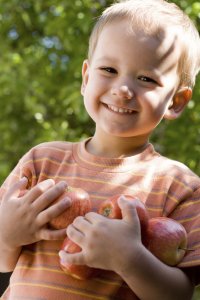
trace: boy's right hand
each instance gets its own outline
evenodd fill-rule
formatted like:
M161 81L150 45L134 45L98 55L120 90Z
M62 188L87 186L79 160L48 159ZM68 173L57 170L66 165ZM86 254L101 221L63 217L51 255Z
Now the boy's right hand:
M64 238L66 235L66 229L58 230L53 230L48 227L48 222L53 218L57 216L70 206L71 202L70 198L65 198L54 205L50 206L57 198L63 194L67 186L66 182L62 181L56 184L53 179L48 179L40 183L27 192L22 197L18 197L20 191L25 189L27 182L27 178L22 178L19 182L15 183L5 194L0 204L0 240L9 250L13 249L42 240L56 240Z

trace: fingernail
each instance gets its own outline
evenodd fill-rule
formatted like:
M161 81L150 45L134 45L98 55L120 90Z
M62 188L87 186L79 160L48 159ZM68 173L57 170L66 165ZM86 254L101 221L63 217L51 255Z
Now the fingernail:
M26 183L24 182L28 182L28 178L25 176L21 178L20 181Z
M49 188L53 186L55 183L53 179L48 179L46 180L45 180L39 183L38 186L42 189L40 190L44 191Z
M65 181L61 181L60 184L62 184L65 189L66 187L67 189L68 185Z
M62 249L61 252L60 250L58 254L61 260L61 262L64 261L64 255L65 253Z
M124 195L121 195L119 198L120 202L122 200L123 201L127 199Z
M67 197L65 197L62 201L62 202L64 205L68 205L72 203L72 202L71 198Z

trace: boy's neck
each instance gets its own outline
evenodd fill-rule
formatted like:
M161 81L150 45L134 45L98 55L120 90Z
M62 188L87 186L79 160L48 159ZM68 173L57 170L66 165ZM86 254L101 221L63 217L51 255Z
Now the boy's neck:
M115 137L111 136L108 142L107 138L105 141L103 137L101 137L101 139L95 135L87 142L86 147L87 151L92 154L98 156L112 158L118 158L129 157L140 153L143 152L149 143L148 139L144 141L137 138L129 139L131 138L123 138Z

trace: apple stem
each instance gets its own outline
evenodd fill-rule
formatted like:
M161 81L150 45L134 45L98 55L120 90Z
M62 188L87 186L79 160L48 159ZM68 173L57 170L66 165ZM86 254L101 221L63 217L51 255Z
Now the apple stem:
M103 216L108 217L110 215L111 209L109 208L105 208L103 211Z
M186 251L195 251L195 249L185 248L179 248Z
M67 186L66 188L66 192L70 192L74 190L73 189L71 186Z

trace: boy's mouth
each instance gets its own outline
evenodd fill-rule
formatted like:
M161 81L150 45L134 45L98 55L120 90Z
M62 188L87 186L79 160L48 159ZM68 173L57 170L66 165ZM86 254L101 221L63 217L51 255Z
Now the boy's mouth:
M117 113L122 114L133 114L135 111L131 109L123 108L114 106L109 104L105 104L106 107L110 110Z

